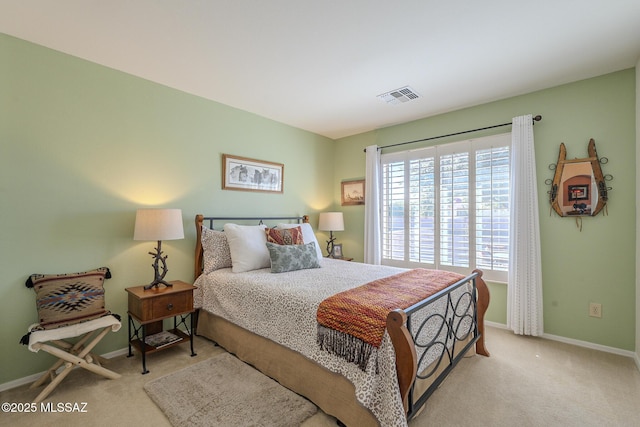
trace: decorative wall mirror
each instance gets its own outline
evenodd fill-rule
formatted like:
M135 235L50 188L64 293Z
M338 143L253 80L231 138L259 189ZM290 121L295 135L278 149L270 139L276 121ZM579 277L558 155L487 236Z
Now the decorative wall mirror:
M612 189L605 184L614 178L610 175L603 175L601 165L608 162L607 157L599 158L596 151L594 139L590 139L588 146L589 157L585 158L569 160L566 159L566 149L564 143L560 144L558 163L550 165L550 169L555 169L554 180L547 180L547 184L551 184L550 197L551 206L559 216L566 217L595 216L605 208L608 198L608 191Z

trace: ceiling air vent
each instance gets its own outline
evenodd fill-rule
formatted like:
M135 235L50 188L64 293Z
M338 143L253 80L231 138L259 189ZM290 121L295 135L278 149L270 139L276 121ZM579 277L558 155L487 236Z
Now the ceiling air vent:
M398 104L407 102L413 100L417 99L420 97L413 89L407 86L376 96L380 99L390 104Z

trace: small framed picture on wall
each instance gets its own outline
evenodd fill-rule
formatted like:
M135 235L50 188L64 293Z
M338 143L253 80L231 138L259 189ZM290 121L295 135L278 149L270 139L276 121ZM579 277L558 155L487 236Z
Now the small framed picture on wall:
M353 180L351 181L343 181L341 184L341 206L350 205L365 205L365 180Z

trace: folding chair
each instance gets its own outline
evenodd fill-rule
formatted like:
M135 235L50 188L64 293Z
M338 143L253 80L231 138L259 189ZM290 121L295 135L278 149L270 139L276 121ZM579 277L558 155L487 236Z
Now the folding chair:
M45 399L76 366L111 379L116 379L122 376L101 366L102 358L90 352L109 331L118 331L121 326L120 317L105 310L103 281L111 277L109 268L103 267L95 270L78 273L54 275L35 274L30 276L26 283L27 287L33 288L36 292L39 323L30 326L26 335L21 338L21 344L28 345L29 350L36 352L42 350L51 354L59 359L37 380L32 384L31 388L39 387L49 380L49 385L43 389L33 402L38 403ZM66 339L75 339L71 343Z

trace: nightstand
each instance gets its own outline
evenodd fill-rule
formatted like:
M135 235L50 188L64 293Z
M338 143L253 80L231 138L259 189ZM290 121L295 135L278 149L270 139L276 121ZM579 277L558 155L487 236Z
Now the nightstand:
M141 286L126 288L128 294L128 317L129 357L133 356L132 346L142 353L142 375L149 372L146 368L146 355L189 341L191 348L191 357L196 356L193 347L194 318L193 295L194 286L181 281L171 281L172 287L161 286L146 290ZM163 319L173 318L173 329L164 332ZM148 344L154 337L156 342ZM185 331L181 330L178 326L183 326ZM191 321L187 325L187 318Z

